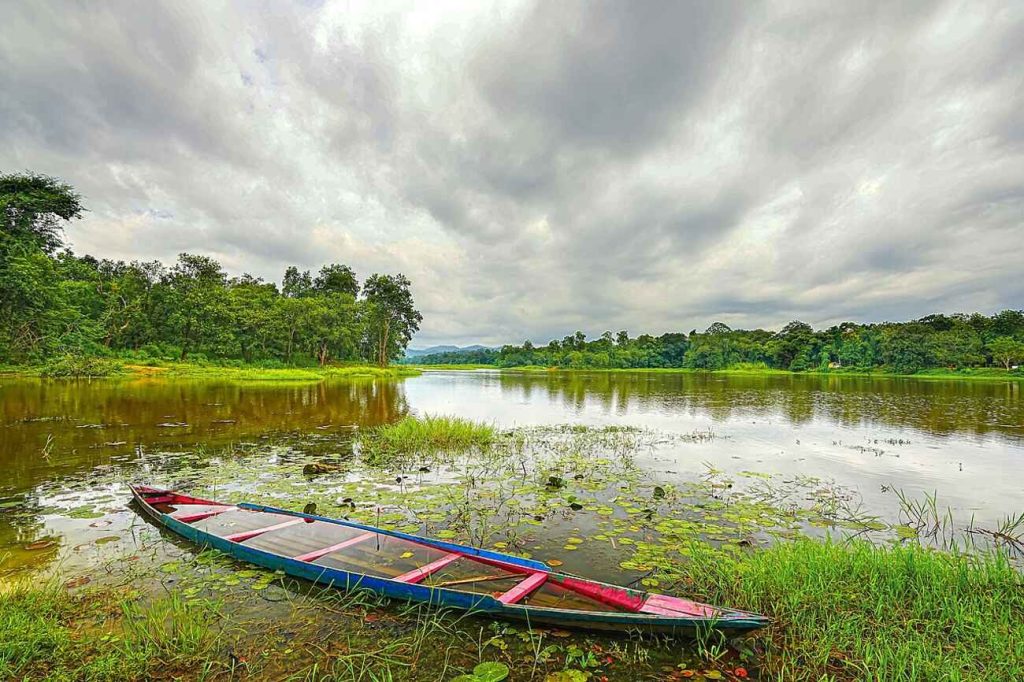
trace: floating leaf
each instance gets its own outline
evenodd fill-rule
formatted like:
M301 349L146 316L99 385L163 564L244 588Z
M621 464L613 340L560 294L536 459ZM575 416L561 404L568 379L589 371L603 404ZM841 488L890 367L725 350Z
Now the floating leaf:
M413 556L414 556L414 552L409 551L402 553L399 558L405 559L409 558Z
M480 682L500 682L508 677L510 671L507 665L499 662L483 662L476 666L473 671L474 678Z
M564 562L560 560L555 559L551 559L546 562L549 566L553 567L557 567L562 566Z

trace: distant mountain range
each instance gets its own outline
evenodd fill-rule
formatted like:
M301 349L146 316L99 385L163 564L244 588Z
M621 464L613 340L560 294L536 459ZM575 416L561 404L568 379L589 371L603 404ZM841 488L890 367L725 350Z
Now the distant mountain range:
M451 345L440 345L421 349L407 348L405 355L406 358L413 358L442 353L458 352L482 350L487 350L491 348L478 344L462 347Z

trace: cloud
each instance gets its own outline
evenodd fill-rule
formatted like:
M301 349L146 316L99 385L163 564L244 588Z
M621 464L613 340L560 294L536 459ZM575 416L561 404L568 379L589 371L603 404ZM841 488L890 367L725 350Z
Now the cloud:
M110 257L172 260L182 250L214 254L234 273L249 272L277 280L288 264L315 269L326 261L347 262L362 274L401 271L410 276L426 321L416 343L544 341L576 330L687 331L720 319L737 326L912 318L932 311L1019 309L1024 293L1015 245L1024 241L1024 11L1011 3L771 3L755 7L721 2L321 3L79 4L56 7L26 1L10 5L0 37L0 169L34 169L60 176L82 190L91 212L68 231L76 250Z

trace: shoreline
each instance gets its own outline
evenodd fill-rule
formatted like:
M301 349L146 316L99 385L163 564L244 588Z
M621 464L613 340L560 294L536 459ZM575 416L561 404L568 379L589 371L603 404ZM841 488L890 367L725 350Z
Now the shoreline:
M971 371L928 370L912 374L901 374L892 372L847 370L831 371L816 370L806 371L796 371L766 368L733 368L710 370L678 367L660 368L568 368L539 366L535 365L504 367L482 364L454 365L450 364L432 365L409 363L401 366L424 371L461 371L492 370L504 373L541 373L564 374L576 373L639 374L674 374L760 376L800 376L903 379L985 381L1011 381L1024 382L1024 373L993 368L981 368Z
M324 367L279 367L269 368L256 365L228 365L163 362L152 364L140 364L116 359L86 358L83 367L73 367L60 374L51 373L53 365L25 365L0 367L0 378L34 378L59 380L66 379L70 380L163 378L170 379L222 379L236 381L275 382L317 382L332 378L361 379L396 379L422 375L422 369L394 364L386 368L369 365L331 365Z

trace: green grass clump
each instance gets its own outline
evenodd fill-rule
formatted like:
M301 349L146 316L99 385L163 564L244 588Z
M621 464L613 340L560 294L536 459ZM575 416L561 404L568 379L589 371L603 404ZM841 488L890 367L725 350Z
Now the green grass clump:
M0 680L92 680L99 681L161 679L187 674L189 679L202 679L213 670L210 661L216 660L217 631L211 624L218 614L213 604L206 601L187 602L174 595L142 607L132 601L120 601L111 593L92 593L73 595L54 585L36 586L21 582L0 592Z
M879 547L863 541L841 544L804 540L781 544L731 560L695 546L687 576L707 600L764 613L775 619L773 625L758 635L765 650L764 665L775 679L856 680L945 680L1024 679L1024 578L1004 555L969 555L931 550L917 545Z
M380 463L395 455L408 454L450 453L464 451L473 448L487 448L496 441L497 433L493 425L453 416L434 416L426 415L422 417L406 417L397 422L378 427L364 434L361 443L367 460L373 463Z

